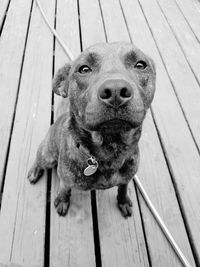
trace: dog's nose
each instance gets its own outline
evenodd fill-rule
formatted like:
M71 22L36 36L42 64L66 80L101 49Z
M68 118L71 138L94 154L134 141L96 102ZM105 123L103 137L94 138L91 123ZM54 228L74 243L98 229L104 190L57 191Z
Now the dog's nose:
M106 104L112 106L116 108L123 105L129 101L132 97L133 93L133 90L130 84L126 81L122 79L110 79L108 80L107 80L100 86L99 91L99 99L105 103Z

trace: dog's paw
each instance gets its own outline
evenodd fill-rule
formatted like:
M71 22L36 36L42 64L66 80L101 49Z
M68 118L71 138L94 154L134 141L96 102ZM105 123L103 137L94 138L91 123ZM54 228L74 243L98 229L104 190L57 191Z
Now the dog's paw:
M122 214L125 218L128 217L132 216L132 202L128 196L126 196L126 199L122 201L123 200L118 200L118 206Z
M57 210L57 213L61 216L65 216L67 213L70 205L70 201L69 197L66 201L66 198L64 201L63 196L62 198L59 194L55 199L54 201L54 205Z
M41 177L44 173L44 169L40 168L42 167L35 166L37 167L32 167L28 173L27 177L31 184L35 184Z

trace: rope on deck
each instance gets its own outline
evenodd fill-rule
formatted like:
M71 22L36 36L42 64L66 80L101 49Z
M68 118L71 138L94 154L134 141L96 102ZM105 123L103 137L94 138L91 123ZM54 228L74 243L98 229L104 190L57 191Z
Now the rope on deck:
M68 48L64 43L56 31L50 24L43 10L39 1L40 0L35 0L36 3L42 15L42 16L48 27L52 33L56 38L60 45L63 49L67 56L70 60L73 60L74 58L71 52Z
M169 242L179 258L184 267L192 267L178 246L168 229L160 216L154 206L146 192L139 179L137 175L136 174L133 178L138 188L146 203L155 219ZM74 57L71 52L68 48L64 43L55 30L50 24L43 10L39 1L40 0L35 0L36 3L42 15L42 16L48 27L52 33L56 38L60 45L63 49L69 59L73 61Z
M163 221L155 208L146 192L139 179L137 175L135 175L134 178L134 180L138 188L151 212L168 240L178 256L182 263L184 267L191 267L190 263L188 261L178 246L168 229Z

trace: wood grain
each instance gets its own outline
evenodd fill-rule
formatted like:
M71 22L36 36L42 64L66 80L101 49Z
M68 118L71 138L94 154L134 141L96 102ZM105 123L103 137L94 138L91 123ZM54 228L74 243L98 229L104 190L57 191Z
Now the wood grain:
M0 52L1 63L0 66L1 92L0 109L1 118L0 123L0 187L1 187L3 178L5 163L6 165L6 157L9 141L12 124L13 117L15 109L15 102L17 97L18 89L18 85L20 77L20 70L22 62L23 53L26 37L26 35L31 6L31 0L24 1L22 0L18 0L11 3L9 9L2 34L1 33Z
M126 25L120 7L119 1L113 0L108 1L104 0L100 1L105 25L105 29L107 37L108 42L123 41L130 41L127 31Z
M80 12L81 31L82 37L82 45L83 49L85 49L90 46L96 43L101 42L105 42L106 40L103 23L101 15L101 9L100 11L99 1L95 0L93 1L85 0L79 0Z
M173 176L175 186L179 197L182 210L185 215L185 218L192 243L197 250L199 256L199 241L197 237L197 234L200 230L198 222L199 213L199 209L198 207L200 203L199 194L197 188L199 187L200 163L199 154L194 143L191 135L176 98L173 92L172 87L164 70L162 64L159 63L160 59L158 54L152 43L150 38L147 38L149 52L156 61L157 67L157 90L153 105L153 110L156 122L156 125L159 131L166 155L172 176ZM146 1L140 1L145 15L148 22L151 28L151 22L155 19L158 10L152 2L150 7ZM144 46L144 39L141 39L141 47ZM159 28L161 24L157 24L157 28Z
M68 214L63 218L58 215L54 205L54 200L57 194L59 181L56 172L53 171L52 176L51 199L50 244L50 266L55 267L69 266L73 267L76 266L91 267L95 266L95 256L93 234L93 228L91 208L91 201L90 192L83 192L76 190L72 190L71 202ZM56 27L59 34L74 56L77 57L80 52L80 39L79 34L78 13L77 2L72 0L68 1L57 1L57 14ZM56 44L55 55L55 69L56 71L65 64L68 60L58 44ZM55 96L54 106L56 111L61 101L61 97ZM61 113L65 110L62 105L62 109L57 112Z
M126 220L121 216L116 203L116 188L97 192L97 223L95 212L94 202L89 192L72 191L71 204L68 215L63 218L59 217L54 207L53 202L58 190L58 178L54 169L49 189L50 199L47 199L47 174L34 186L30 185L26 178L27 172L34 159L37 147L49 128L52 108L50 103L54 101L54 120L61 97L52 95L51 86L52 75L69 60L56 41L54 50L53 37L34 2L30 0L0 0L0 29L5 19L0 39L0 79L1 83L0 112L0 185L2 196L0 219L0 266L44 266L49 265L53 267L72 266L95 266L95 249L100 245L97 265L108 266L156 266L181 266L180 262L165 238L133 183L130 183L128 192L133 202L133 217ZM77 1L69 0L50 1L42 0L41 4L51 24L56 26L58 32L75 57L79 54L81 49L99 42L131 41L154 59L157 71L157 89L151 112L147 115L140 144L141 152L141 162L138 175L152 201L175 239L192 266L200 266L200 230L199 217L200 196L199 192L200 162L199 154L200 148L200 119L199 91L200 77L200 44L200 3L196 0L154 0L150 1L140 0L136 1L128 0L81 0ZM97 227L99 231L99 241L97 235Z
M9 4L9 0L3 0L1 1L0 10L0 27L1 29L2 25L4 19L7 14L6 15L8 4Z
M158 154L161 153L161 158L163 158L162 151L155 131L149 127L146 133L149 137L150 142L151 142L157 156L154 163L151 162L152 159L148 156L152 154L151 146L146 147L146 146L141 147L141 158L144 154L146 164L149 165L154 174L148 176L149 169L146 175L142 175L142 179L146 185L147 189L149 188L156 189L156 183L158 183L161 191L157 190L151 197L156 198L154 203L163 211L163 206L168 207L169 211L172 207L172 211L176 216L177 222L170 222L169 227L175 235L177 233L177 229L182 228L182 231L179 232L180 236L177 236L177 240L182 239L184 244L183 248L190 258L192 262L194 262L183 221L179 221L181 215L174 191L171 190L173 188L167 167L164 161L158 163L157 161L159 157ZM141 22L146 22L137 3L132 1L120 1L123 9L132 39L135 44L154 58L154 56L146 44L151 44L153 41L152 37L148 34L146 36L146 29L147 25ZM162 266L177 266L178 262L176 257L174 257L173 251L165 239L153 220L151 225L144 225L150 230L145 229L148 231L147 240L151 254L151 261L155 264L160 260ZM143 215L145 220L152 220L151 214L146 209ZM159 180L160 177L156 175L159 169L163 176L166 177L165 182ZM148 123L153 126L152 118L150 118ZM151 184L151 179L155 179L155 183ZM145 170L146 168L144 163L141 168ZM163 255L161 260L159 255ZM156 61L156 67L159 68ZM168 215L163 217L166 219ZM159 247L155 246L159 243ZM150 232L152 235L148 236ZM148 36L148 39L144 39ZM182 245L182 242L178 243ZM165 192L165 195L162 193Z
M192 3L192 1L188 0L175 0L179 8L187 21L187 22L190 26L192 30L199 42L200 42L200 26L199 28L200 22L200 13L196 7Z
M34 5L26 50L22 76L21 78L20 89L12 138L6 175L2 204L0 222L0 234L1 238L0 247L0 262L16 264L24 266L42 266L44 261L44 245L45 223L46 195L46 176L34 186L30 184L26 177L28 170L33 162L37 148L40 142L45 135L50 123L51 107L51 95L50 91L52 75L53 38L42 19L38 9ZM47 16L52 23L54 16L54 1L43 1Z
M122 216L117 206L116 196L117 194L117 189L116 187L112 189L100 191L99 190L97 199L98 207L98 221L99 225L100 237L102 260L102 266L117 266L115 267L126 266L149 266L146 248L144 240L144 234L142 230L141 224L141 220L140 216L134 187L132 183L130 183L128 193L133 203L133 217L126 219Z
M58 178L55 172L53 172L52 186L51 225L51 236L50 259L50 266L54 267L71 266L76 266L91 267L95 266L95 256L94 249L93 230L91 208L91 201L89 192L83 192L75 190L72 191L71 202L70 207L68 213L65 217L59 217L55 208L53 202L57 194L58 188Z
M190 245L176 196L170 176L158 138L155 127L152 120L151 114L149 113L145 121L144 125L142 138L140 143L141 155L141 161L138 175L149 196L168 228L174 238L184 254L191 264L191 266L195 266L195 264ZM144 221L146 234L153 266L156 266L157 261L162 266L182 266L182 265L177 256L161 231L158 226L143 200L140 195L140 201L143 218Z
M200 107L199 103L200 95L199 85L196 80L187 61L168 24L164 16L160 11L158 6L155 2L150 4L146 4L146 7L144 11L150 24L151 30L159 52L164 63L165 68L174 89L174 90L190 128L192 133L200 150L200 137L199 133L200 129ZM145 51L149 49L145 47ZM137 39L133 36L134 40ZM167 44L167 50L166 47L166 42ZM158 26L158 21L160 22ZM139 27L139 20L138 25Z
M134 217L125 221L117 207L116 200L116 188L104 191L97 191L97 202L98 222L100 241L102 266L149 266L148 258L142 228L138 205L136 198L134 186L129 188L129 193L134 204L133 209ZM82 30L82 38L86 47L99 42L105 41L105 36L102 40L102 33L93 39L93 35L95 35L95 31L104 31L103 22L96 27L92 29L91 22L93 20L101 21L101 15L97 7L88 19L89 15L81 13L81 25L82 29L90 28L90 31ZM109 1L103 3L102 9L105 21L109 20L110 26L109 32L114 31L113 27L115 27L114 21L118 21L118 25L124 25L123 18L118 16L120 14L119 5L118 8ZM116 13L111 15L109 12L105 13L110 15L108 19L104 13L105 9L109 4ZM118 35L118 42L121 38L125 38L126 33L122 31L123 36ZM87 2L88 12L91 10L90 5L91 0ZM98 2L94 0L92 5L95 5L94 2ZM106 33L108 27L106 23ZM117 30L121 31L120 26ZM108 41L112 41L109 37ZM128 40L128 35L126 37Z
M199 83L200 83L200 51L200 47L199 43L194 34L191 30L185 19L178 8L174 1L161 0L157 0L160 6L162 11L164 11L165 16L170 26L178 41L180 46L183 50L184 54L190 65L190 66L194 73Z

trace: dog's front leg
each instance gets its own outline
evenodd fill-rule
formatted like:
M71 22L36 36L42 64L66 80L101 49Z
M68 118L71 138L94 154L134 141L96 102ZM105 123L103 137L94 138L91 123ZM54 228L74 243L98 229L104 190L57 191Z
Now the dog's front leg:
M44 172L45 171L43 170L50 169L56 166L57 162L57 157L56 153L54 153L49 149L49 145L50 141L47 139L45 139L40 145L37 152L36 158L33 165L29 171L27 177L29 180L31 184L35 184L42 176Z
M118 206L121 212L124 217L131 216L132 214L132 202L127 194L127 192L128 184L123 184L118 186L118 193L117 198Z
M70 204L71 188L69 187L64 186L64 185L61 178L60 181L60 185L59 192L57 196L54 201L55 208L57 209L57 213L61 216L65 216L67 214Z

